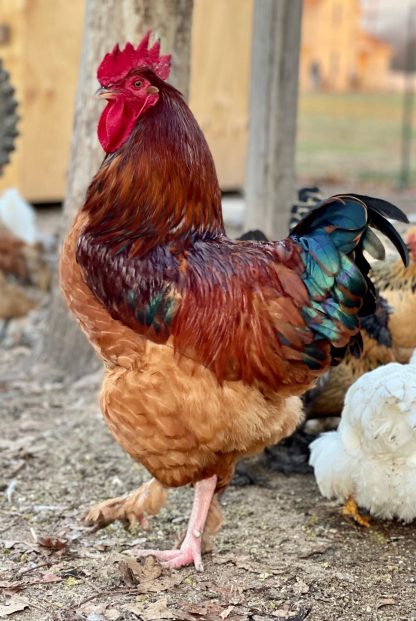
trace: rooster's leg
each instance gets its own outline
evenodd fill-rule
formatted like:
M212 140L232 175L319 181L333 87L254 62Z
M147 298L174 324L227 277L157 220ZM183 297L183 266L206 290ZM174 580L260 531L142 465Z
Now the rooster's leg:
M359 513L357 504L354 498L351 495L347 500L342 510L342 514L349 517L352 517L356 523L363 527L370 527L370 521L369 517L363 516Z
M165 503L167 490L155 479L151 479L129 495L115 498L96 504L84 515L83 520L95 530L102 528L117 520L121 521L127 529L138 522L144 529L148 528L148 521L145 515L153 515L157 514Z
M185 537L179 549L162 551L156 550L144 550L134 551L140 556L153 556L161 561L162 566L173 569L177 569L184 566L194 563L195 567L198 571L203 571L202 557L201 552L201 540L205 527L210 506L215 491L217 480L217 475L195 483L195 490L193 506Z

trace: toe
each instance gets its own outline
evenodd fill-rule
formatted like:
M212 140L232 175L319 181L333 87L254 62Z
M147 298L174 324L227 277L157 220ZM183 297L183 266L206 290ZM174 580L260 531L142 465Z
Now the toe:
M175 558L181 552L178 550L148 550L145 549L141 550L134 550L134 554L140 557L154 556L157 560L162 561L168 561Z
M177 552L176 556L168 560L166 560L161 563L164 568L175 569L179 569L186 566L190 565L193 563L197 571L203 571L203 567L202 560L200 555L194 556L190 550L184 551L175 551Z
M196 569L198 572L202 572L204 571L204 567L202 561L201 555L197 555L194 559L194 565Z

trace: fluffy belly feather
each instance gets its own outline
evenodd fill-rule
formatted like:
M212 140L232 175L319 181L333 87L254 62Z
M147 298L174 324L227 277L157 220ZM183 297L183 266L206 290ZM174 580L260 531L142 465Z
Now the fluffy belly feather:
M169 486L178 486L195 481L215 473L220 478L219 487L226 485L232 476L235 462L242 456L254 453L292 433L303 416L299 397L282 397L276 393L265 395L258 389L239 382L225 382L221 386L212 372L188 359L176 356L172 347L147 342L144 360L136 369L115 368L108 371L101 391L101 406L109 428L122 447L135 459L141 462L162 483Z

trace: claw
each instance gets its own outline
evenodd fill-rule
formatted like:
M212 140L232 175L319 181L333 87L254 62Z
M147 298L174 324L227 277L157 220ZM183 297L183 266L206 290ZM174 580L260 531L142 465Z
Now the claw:
M357 504L354 498L351 495L347 500L342 510L342 514L345 516L352 517L356 523L363 527L368 528L371 526L371 522L369 516L363 516L359 513Z
M107 526L117 520L121 522L127 531L137 523L145 530L149 529L150 525L146 515L155 515L164 504L166 497L166 490L154 478L130 494L105 501L94 506L88 511L84 515L82 519L88 525L92 527L92 533Z

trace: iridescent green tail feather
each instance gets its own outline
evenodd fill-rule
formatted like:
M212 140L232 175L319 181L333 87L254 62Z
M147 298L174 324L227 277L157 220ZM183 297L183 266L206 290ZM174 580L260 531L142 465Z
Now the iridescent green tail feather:
M365 249L376 259L384 258L384 246L372 229L376 229L388 237L397 250L404 263L408 265L408 255L407 248L401 237L386 218L390 218L404 222L408 221L404 213L392 204L382 200L359 195L337 195L323 202L304 217L291 232L291 237L295 238L302 248L302 261L305 267L303 280L311 299L311 305L303 310L303 315L308 324L314 330L316 344L323 339L329 340L333 348L333 358L335 363L339 362L343 353L348 346L357 351L360 347L360 338L357 334L360 326L360 317L372 314L375 309L375 289L369 277L370 265L363 254ZM311 351L304 361L309 364Z

